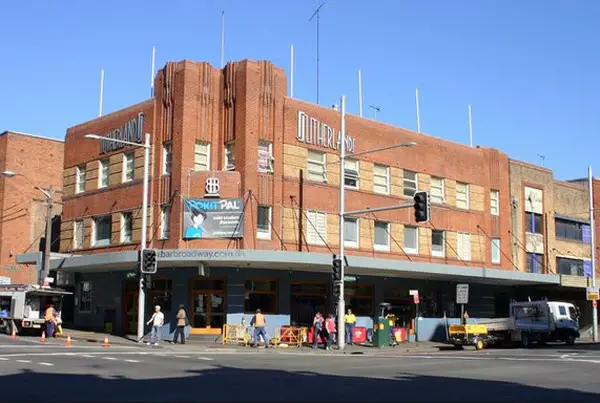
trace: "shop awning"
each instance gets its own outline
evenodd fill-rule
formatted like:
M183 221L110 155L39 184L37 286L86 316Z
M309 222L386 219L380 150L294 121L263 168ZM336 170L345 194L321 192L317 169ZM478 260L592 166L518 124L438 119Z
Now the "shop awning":
M480 283L514 285L535 284L560 285L560 276L481 267L470 267L463 265L397 260L360 256L347 256L348 265L346 275L365 275L435 280L466 281ZM329 273L331 269L332 255L323 253L256 250L209 249L179 249L175 250L158 250L158 268L194 267L202 263L209 267L256 268L260 269L297 270ZM96 272L126 270L135 270L139 253L132 251L127 251L57 258L51 260L51 268L56 270L78 272Z

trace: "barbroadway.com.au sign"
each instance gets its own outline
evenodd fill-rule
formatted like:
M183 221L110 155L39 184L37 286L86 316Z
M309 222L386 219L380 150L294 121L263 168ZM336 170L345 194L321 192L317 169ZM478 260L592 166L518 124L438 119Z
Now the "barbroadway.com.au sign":
M298 111L298 121L297 140L303 143L315 145L328 148L335 150L339 149L340 141L340 133L334 131L334 129L326 124L314 118L310 117L305 113L301 111ZM355 152L355 139L347 135L345 137L346 152L353 153Z

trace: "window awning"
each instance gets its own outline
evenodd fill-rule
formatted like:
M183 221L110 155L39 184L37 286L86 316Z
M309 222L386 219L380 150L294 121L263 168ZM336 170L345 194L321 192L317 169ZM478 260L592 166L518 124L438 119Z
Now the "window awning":
M584 219L572 217L569 216L556 213L555 212L554 217L559 219L576 222L589 225L590 223L589 219Z

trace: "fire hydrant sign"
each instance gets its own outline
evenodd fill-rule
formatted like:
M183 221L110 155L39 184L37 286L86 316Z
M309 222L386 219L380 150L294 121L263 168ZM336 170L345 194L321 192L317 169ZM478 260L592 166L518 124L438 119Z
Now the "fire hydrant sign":
M596 301L600 299L599 290L598 288L588 287L586 293L588 302L589 301Z
M456 291L456 303L459 304L468 304L469 294L469 285L467 284L457 284Z

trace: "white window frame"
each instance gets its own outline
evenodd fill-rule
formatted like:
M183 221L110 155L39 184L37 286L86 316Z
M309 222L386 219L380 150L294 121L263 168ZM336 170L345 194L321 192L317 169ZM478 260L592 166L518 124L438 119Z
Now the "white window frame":
M444 178L432 176L431 178L430 195L430 199L432 203L441 204L445 203L445 182ZM433 190L434 189L439 189L441 194L441 196L434 195ZM434 186L434 182L436 181L439 180L441 185L440 187L436 186Z
M501 253L500 248L501 244L500 242L500 238L492 238L491 241L491 262L494 264L500 264L501 262ZM495 259L494 252L495 247L497 251L497 259Z
M75 220L73 226L73 250L76 250L83 249L84 245L85 230L84 229L84 221L82 220ZM78 232L81 232L81 239L79 239L79 243L77 238Z
M414 193L418 192L419 189L418 184L418 173L414 171L407 170L403 170L403 193L404 197L413 197ZM406 195L406 192L405 194L407 188L405 183L407 182L405 181L414 182L415 188L415 192L411 195ZM412 173L415 175L414 180L412 179L407 179L405 175L406 175L407 171L408 173Z
M418 255L419 253L419 227L411 226L405 226L403 232L403 247L404 251L408 254ZM416 242L416 248L410 248L406 246L406 229L410 229L411 228L415 230Z
M86 178L87 174L86 170L86 166L87 165L83 164L82 165L76 166L76 182L75 193L77 194L85 192L86 184Z
M360 161L353 159L345 159L344 180L344 186L349 189L359 190L360 186ZM350 185L346 183L346 180L355 181L355 185ZM351 167L352 164L355 167Z
M162 175L167 175L167 176L171 175L172 171L172 144L171 142L167 142L163 144L162 153Z
M324 152L313 150L308 150L307 157L307 167L308 179L312 181L323 182L327 182L327 154ZM311 171L311 164L316 165L322 167L322 172ZM319 155L320 159L319 160L311 158L311 154L314 156Z
M390 223L385 221L376 220L374 223L374 228L373 232L374 236L373 241L374 249L378 251L382 251L389 252L390 250ZM385 225L386 237L387 241L387 245L377 244L376 242L376 238L377 224L381 224Z
M110 159L102 159L98 161L98 189L106 188L109 186L110 170ZM104 176L104 172L106 172L106 176Z
M344 246L351 248L355 248L357 249L359 248L360 234L360 221L358 218L354 217L344 217ZM355 222L356 226L356 241L350 241L345 239L345 229L347 221L350 222Z
M458 182L456 184L456 207L460 209L464 209L466 210L470 209L470 186L468 183ZM458 192L459 185L464 185L465 187L465 194L466 200L460 199L459 198L459 190ZM465 201L465 207L459 206L459 201Z
M445 258L446 256L446 249L445 245L446 241L446 232L443 230L432 230L432 239L431 256L434 257ZM433 237L434 232L440 232L442 235L442 251L436 251L434 250Z
M493 188L490 192L490 214L498 216L499 214L499 191L494 189Z
M211 143L204 141L196 141L194 145L194 171L209 171L210 169ZM199 161L198 157L200 156L206 158L206 162Z
M109 213L109 215L97 216L93 218L92 224L92 228L91 247L103 247L111 245L112 231L112 217ZM108 242L103 242L99 244L97 236L98 226L98 221L103 218L108 218L109 224L109 233Z
M170 239L170 226L171 210L171 206L162 206L161 209L160 235L160 240L165 240Z
M389 166L382 165L378 164L374 164L373 177L373 192L379 194L390 195L390 170ZM377 191L377 186L382 186L376 183L376 178L383 178L385 181L385 191ZM384 174L377 173L378 169L383 170Z
M259 215L257 211L257 238L260 239L269 240L271 239L271 235L272 211L272 206L266 205L259 205L258 208L267 208L268 210L267 218L268 222L266 223L267 225L267 229L266 231L262 230L258 227L258 217Z
M121 244L131 244L133 241L133 216L132 212L124 212L122 213L121 214L121 229L120 240ZM127 234L126 222L126 216L129 216L130 222L129 234ZM127 239L127 235L128 235L129 239Z
M235 143L233 142L229 142L225 144L224 149L224 170L227 171L235 170Z
M306 239L308 244L313 245L325 246L327 239L327 213L325 212L314 210L307 210L307 216L310 221L306 223ZM323 228L324 230L320 237L318 234L318 222L320 216L324 222ZM321 237L324 239L322 241Z
M257 168L259 173L274 173L274 164L273 147L273 143L269 141L265 140L259 140L258 147L258 159ZM267 159L267 167L265 168L261 167L260 163L261 161L260 155L261 153L261 147L266 147Z
M122 178L122 183L126 183L131 182L134 180L135 176L135 153L133 152L125 152L127 153L123 153L123 157ZM131 157L131 169L132 170L128 171L129 160L129 157ZM128 173L130 173L132 177L128 178L128 177Z
M471 250L471 234L458 232L457 235L457 247L456 249L458 258L464 261L471 261L472 257ZM464 251L465 240L467 241L468 251Z

